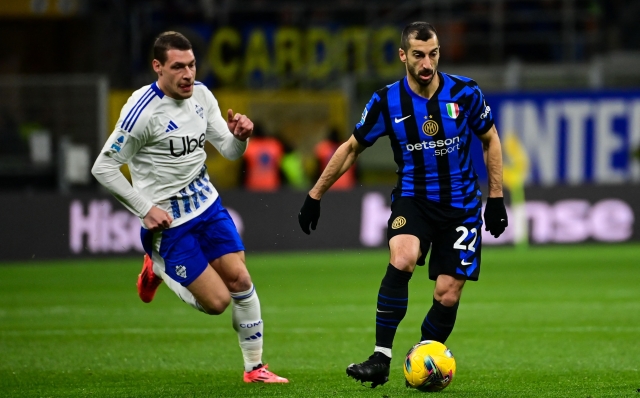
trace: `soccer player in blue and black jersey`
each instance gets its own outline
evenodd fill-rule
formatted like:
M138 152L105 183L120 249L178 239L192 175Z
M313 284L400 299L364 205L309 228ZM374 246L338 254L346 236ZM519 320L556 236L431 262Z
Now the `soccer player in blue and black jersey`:
M371 382L372 388L388 381L393 341L397 327L406 314L408 301L408 284L416 265L423 265L430 247L429 276L435 283L433 302L421 326L421 340L434 340L444 343L452 331L462 290L466 280L478 280L481 260L482 199L477 176L471 161L470 146L474 134L482 142L488 176L488 197L484 215L485 228L496 238L507 228L507 214L503 203L501 145L490 108L476 82L466 77L447 74L437 71L440 47L436 31L430 23L414 22L403 28L399 57L406 66L406 77L375 92L349 140L341 145L308 195L298 216L303 232L310 234L309 227L315 230L320 214L320 198L341 175L353 165L359 154L382 136L389 136L397 167L398 181L392 192L392 214L388 223L390 259L377 296L376 327L376 342L373 355L363 362L349 365L346 371L348 375L362 382Z

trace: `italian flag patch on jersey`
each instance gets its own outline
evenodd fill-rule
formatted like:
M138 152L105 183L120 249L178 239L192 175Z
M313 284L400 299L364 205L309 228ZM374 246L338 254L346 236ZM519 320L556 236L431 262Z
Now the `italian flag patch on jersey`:
M458 117L459 113L459 107L457 103L448 103L447 105L446 103L447 112L450 118L456 119Z

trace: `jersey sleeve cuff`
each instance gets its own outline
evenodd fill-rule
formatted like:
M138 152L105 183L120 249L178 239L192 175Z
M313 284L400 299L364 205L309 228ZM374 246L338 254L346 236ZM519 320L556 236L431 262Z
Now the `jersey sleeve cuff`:
M153 206L153 203L149 201L145 202L140 208L135 210L138 212L137 216L141 219L143 219L148 213Z
M361 137L360 134L358 134L357 130L354 130L353 135L358 142L360 144L366 147L371 147L372 145L373 144L369 142L364 139L364 137Z
M473 132L477 135L482 135L489 131L494 125L494 121L492 119L491 121L485 124L485 126L481 129Z

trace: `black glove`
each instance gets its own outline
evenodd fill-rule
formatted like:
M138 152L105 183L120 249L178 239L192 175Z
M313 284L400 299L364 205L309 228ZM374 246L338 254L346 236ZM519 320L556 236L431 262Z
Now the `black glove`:
M310 225L312 230L315 230L320 216L320 200L313 199L308 194L298 216L299 223L303 231L308 235L310 234L309 225Z
M505 206L504 205L504 201L502 197L497 197L495 198L488 198L487 201L484 214L485 228L492 235L496 238L500 236L505 230L508 225L508 219Z

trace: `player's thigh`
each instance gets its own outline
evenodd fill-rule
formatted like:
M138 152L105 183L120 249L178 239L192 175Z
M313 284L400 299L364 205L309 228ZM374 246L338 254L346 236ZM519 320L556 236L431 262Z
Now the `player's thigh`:
M153 234L152 242L153 250L152 258L170 278L178 282L184 286L187 286L197 279L208 266L208 262L200 246L197 238L193 232L194 226L198 221L193 221L179 226L158 232Z
M229 291L219 274L212 267L207 266L203 272L192 282L186 287L194 296L199 304L203 307L208 314L214 315L223 313L229 304L231 299Z
M228 253L210 262L210 264L220 276L228 289L232 292L241 292L250 289L252 284L251 278L246 266L244 252L240 252Z
M211 205L211 209L207 211L207 216L200 224L197 231L197 238L203 253L206 258L208 263L210 263L228 254L243 252L239 257L244 265L244 246L233 221L227 210L223 207L219 198Z
M432 251L429 266L429 275L431 280L437 280L438 275L445 274L459 279L472 280L478 280L481 262L481 230L482 222L480 208L468 211L461 211L455 215L456 211L452 211L453 216L447 220L443 220L441 225L432 244Z
M418 239L419 243L417 254L415 251L414 240L409 240L409 246L412 253L402 252L412 257L403 260L413 263L410 265L424 265L426 256L429 250L431 244L432 234L432 227L425 216L421 203L417 199L409 197L401 197L394 200L391 206L392 212L388 222L387 235L390 247L391 257L395 256L390 242L397 236L410 235ZM394 266L398 267L399 265L392 262ZM405 243L404 238L400 243Z

